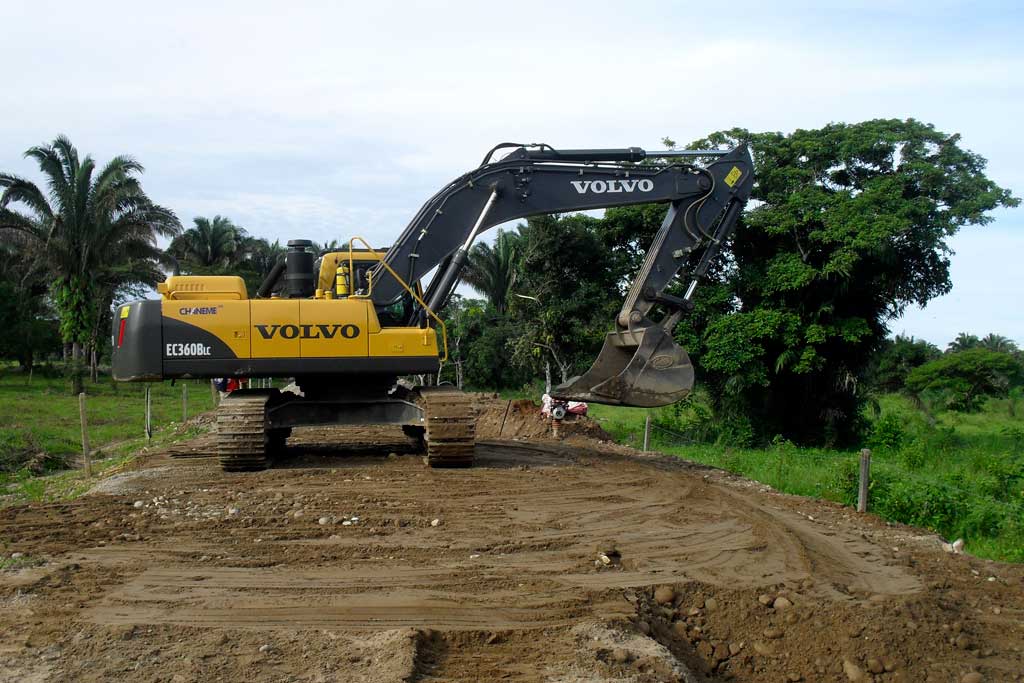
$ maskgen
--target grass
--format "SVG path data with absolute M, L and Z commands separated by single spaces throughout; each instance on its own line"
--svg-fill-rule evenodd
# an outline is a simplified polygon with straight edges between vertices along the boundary
M 35 375 L 30 384 L 23 375 L 0 370 L 0 506 L 28 502 L 49 502 L 72 499 L 85 493 L 93 483 L 80 469 L 65 469 L 80 458 L 82 448 L 78 397 L 70 394 L 69 382 L 65 378 Z M 107 378 L 95 384 L 86 381 L 88 427 L 94 479 L 122 466 L 147 443 L 144 434 L 145 384 L 116 384 Z M 181 429 L 183 387 L 188 386 L 188 417 L 213 409 L 213 399 L 207 381 L 187 381 L 171 386 L 169 382 L 150 384 L 153 434 L 151 445 L 157 446 L 196 435 L 197 429 Z
M 943 412 L 930 418 L 899 395 L 883 396 L 871 433 L 862 445 L 872 447 L 872 476 L 868 509 L 884 518 L 927 528 L 950 539 L 964 537 L 968 551 L 977 556 L 1007 561 L 1024 562 L 1024 416 L 1011 416 L 1008 401 L 991 400 L 982 412 L 967 414 Z M 650 410 L 592 405 L 589 412 L 617 442 L 641 448 L 646 415 L 652 418 L 651 449 L 731 471 L 789 493 L 824 498 L 851 505 L 856 501 L 858 449 L 848 451 L 798 447 L 782 440 L 763 448 L 740 448 L 718 443 L 699 443 L 687 438 L 687 423 L 667 410 Z
M 81 454 L 81 436 L 78 397 L 70 394 L 69 382 L 65 378 L 35 376 L 30 385 L 22 374 L 0 371 L 0 471 L 13 471 L 34 455 L 43 454 L 56 463 Z M 144 436 L 145 384 L 117 384 L 106 378 L 97 383 L 86 382 L 88 427 L 91 450 L 106 454 L 116 443 Z M 188 386 L 188 416 L 212 409 L 214 403 L 207 381 L 182 381 L 172 387 L 169 382 L 148 384 L 152 390 L 152 422 L 154 431 L 182 421 L 182 390 Z

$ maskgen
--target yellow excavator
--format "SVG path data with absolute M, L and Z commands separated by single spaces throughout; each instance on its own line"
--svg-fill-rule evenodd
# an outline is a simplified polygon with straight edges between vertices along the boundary
M 471 400 L 452 386 L 410 387 L 401 377 L 436 373 L 447 357 L 447 338 L 441 314 L 461 275 L 469 251 L 479 234 L 496 225 L 532 215 L 651 203 L 667 203 L 667 213 L 591 370 L 552 390 L 554 399 L 643 407 L 666 405 L 685 397 L 693 386 L 694 372 L 686 351 L 674 342 L 671 331 L 692 306 L 694 288 L 733 229 L 753 186 L 753 166 L 748 148 L 647 152 L 640 148 L 559 150 L 547 145 L 503 143 L 490 150 L 479 167 L 453 180 L 426 202 L 389 250 L 377 250 L 355 237 L 343 249 L 316 254 L 308 240 L 289 240 L 286 253 L 251 298 L 241 277 L 173 275 L 157 287 L 161 299 L 135 301 L 120 306 L 114 314 L 112 372 L 118 381 L 159 381 L 178 378 L 293 377 L 299 392 L 259 389 L 235 390 L 217 409 L 218 453 L 222 467 L 228 471 L 264 469 L 298 426 L 395 424 L 425 449 L 427 463 L 434 467 L 470 467 L 474 458 L 475 417 Z M 665 291 L 677 280 L 686 288 L 681 297 Z

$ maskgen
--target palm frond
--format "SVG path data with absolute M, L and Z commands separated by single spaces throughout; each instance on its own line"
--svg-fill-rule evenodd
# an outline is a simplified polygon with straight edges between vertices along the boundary
M 0 207 L 5 207 L 12 203 L 23 203 L 42 219 L 52 218 L 53 212 L 44 194 L 35 184 L 28 180 L 12 174 L 0 173 L 0 185 L 4 190 L 0 197 Z

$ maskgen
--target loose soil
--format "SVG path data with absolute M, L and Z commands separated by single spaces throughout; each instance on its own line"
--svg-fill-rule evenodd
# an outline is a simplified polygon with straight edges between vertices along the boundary
M 1024 568 L 945 553 L 936 537 L 825 502 L 784 495 L 726 473 L 609 444 L 597 425 L 581 419 L 556 442 L 531 408 L 481 397 L 479 463 L 473 470 L 428 470 L 398 429 L 297 429 L 289 441 L 287 457 L 265 473 L 223 474 L 212 456 L 215 435 L 206 435 L 139 458 L 137 465 L 72 503 L 10 507 L 0 511 L 0 544 L 44 564 L 0 572 L 0 680 L 7 681 L 716 681 L 1021 681 L 1024 668 Z

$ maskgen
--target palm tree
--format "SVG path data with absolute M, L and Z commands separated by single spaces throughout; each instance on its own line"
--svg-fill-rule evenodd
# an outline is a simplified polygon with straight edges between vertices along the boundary
M 499 230 L 493 247 L 484 243 L 477 243 L 470 251 L 462 279 L 473 288 L 485 296 L 499 313 L 505 313 L 516 279 L 516 268 L 519 252 L 520 236 L 516 233 Z
M 333 239 L 322 244 L 314 242 L 313 245 L 313 252 L 318 255 L 324 252 L 331 251 L 344 251 L 348 249 L 348 243 L 340 243 L 337 239 Z
M 183 261 L 187 268 L 205 271 L 226 269 L 244 260 L 246 235 L 245 230 L 237 226 L 228 218 L 218 215 L 211 219 L 203 217 L 193 218 L 194 226 L 181 234 L 172 241 L 168 249 L 171 254 Z
M 1017 345 L 1013 340 L 1001 335 L 990 333 L 980 340 L 978 345 L 992 351 L 1008 353 L 1012 353 L 1017 350 Z
M 957 352 L 975 348 L 981 343 L 977 336 L 962 332 L 947 346 L 947 352 Z
M 51 293 L 60 321 L 61 336 L 72 346 L 74 392 L 82 391 L 80 369 L 83 346 L 95 341 L 100 312 L 109 308 L 112 288 L 126 283 L 150 280 L 163 256 L 157 245 L 157 236 L 173 237 L 181 230 L 180 223 L 172 211 L 153 203 L 143 191 L 138 176 L 145 169 L 130 156 L 116 156 L 97 173 L 94 160 L 88 155 L 80 159 L 77 150 L 66 136 L 59 136 L 51 144 L 32 147 L 24 155 L 36 161 L 46 180 L 47 194 L 30 181 L 10 173 L 0 173 L 0 232 L 13 231 L 27 236 L 53 279 Z
M 245 241 L 244 248 L 248 262 L 258 275 L 265 278 L 276 264 L 284 257 L 287 250 L 277 239 L 273 244 L 262 238 L 249 238 Z

